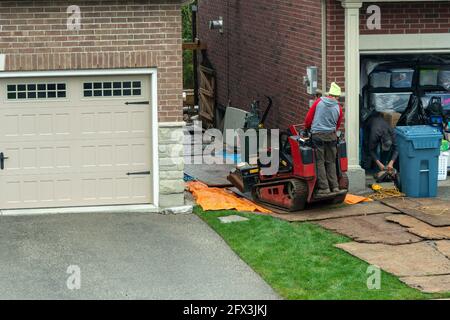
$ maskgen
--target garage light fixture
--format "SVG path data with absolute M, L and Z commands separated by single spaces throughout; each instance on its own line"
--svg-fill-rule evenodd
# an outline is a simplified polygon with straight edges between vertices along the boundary
M 221 18 L 220 16 L 218 20 L 210 20 L 209 23 L 209 29 L 212 30 L 219 30 L 219 33 L 223 33 L 223 26 L 224 24 L 222 16 Z

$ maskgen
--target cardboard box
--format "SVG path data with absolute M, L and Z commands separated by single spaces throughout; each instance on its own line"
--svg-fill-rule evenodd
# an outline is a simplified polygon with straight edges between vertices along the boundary
M 388 123 L 392 128 L 395 128 L 401 116 L 401 113 L 395 112 L 383 112 L 381 113 L 383 117 Z

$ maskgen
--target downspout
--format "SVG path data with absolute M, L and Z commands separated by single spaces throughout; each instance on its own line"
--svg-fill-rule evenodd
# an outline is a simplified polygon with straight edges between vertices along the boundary
M 226 42 L 227 50 L 226 48 L 227 56 L 227 101 L 230 101 L 230 51 L 230 34 L 231 30 L 229 29 L 227 30 L 226 31 Z M 226 9 L 226 20 L 227 28 L 229 27 L 230 19 L 230 2 L 231 1 L 227 0 Z
M 327 0 L 321 0 L 321 11 L 322 15 L 321 17 L 322 39 L 321 47 L 322 57 L 322 67 L 321 65 L 322 73 L 322 86 L 321 91 L 322 89 L 322 95 L 326 95 L 325 94 L 327 90 Z
M 197 50 L 193 50 L 193 67 L 194 73 L 193 71 L 194 93 L 194 105 L 197 106 L 199 105 L 199 91 L 198 70 L 198 55 L 199 51 Z M 195 42 L 197 39 L 197 17 L 198 7 L 196 2 L 195 4 L 191 6 L 192 22 L 192 42 Z

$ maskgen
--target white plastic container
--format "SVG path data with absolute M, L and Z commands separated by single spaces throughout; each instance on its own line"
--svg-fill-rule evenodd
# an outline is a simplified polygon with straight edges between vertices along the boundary
M 370 76 L 370 83 L 371 87 L 376 88 L 390 88 L 391 84 L 391 73 L 389 72 L 373 72 Z
M 450 152 L 446 152 L 448 153 L 448 160 L 447 167 L 447 171 L 450 171 Z
M 412 92 L 408 92 L 406 93 L 371 93 L 370 99 L 372 107 L 379 112 L 397 112 L 401 113 L 407 108 Z
M 438 83 L 440 85 L 446 89 L 446 90 L 450 90 L 450 70 L 440 70 L 439 74 Z
M 439 69 L 421 69 L 420 72 L 420 85 L 423 86 L 436 86 L 438 83 L 438 79 Z
M 440 181 L 443 181 L 447 179 L 448 164 L 449 154 L 448 152 L 441 152 L 441 153 L 439 157 L 438 176 L 438 180 Z
M 414 74 L 414 69 L 405 68 L 403 69 L 391 69 L 391 87 L 394 88 L 408 88 L 412 87 L 413 76 Z

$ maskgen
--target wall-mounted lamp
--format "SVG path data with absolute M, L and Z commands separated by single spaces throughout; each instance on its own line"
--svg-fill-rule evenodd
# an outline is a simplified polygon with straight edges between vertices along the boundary
M 220 33 L 223 33 L 223 27 L 224 23 L 223 22 L 223 18 L 221 17 L 220 16 L 218 20 L 213 20 L 209 21 L 209 29 L 212 30 L 219 30 Z
M 304 85 L 306 86 L 307 92 L 307 93 L 312 95 L 316 94 L 317 90 L 318 82 L 318 68 L 314 66 L 311 66 L 307 67 L 307 74 L 303 79 Z

